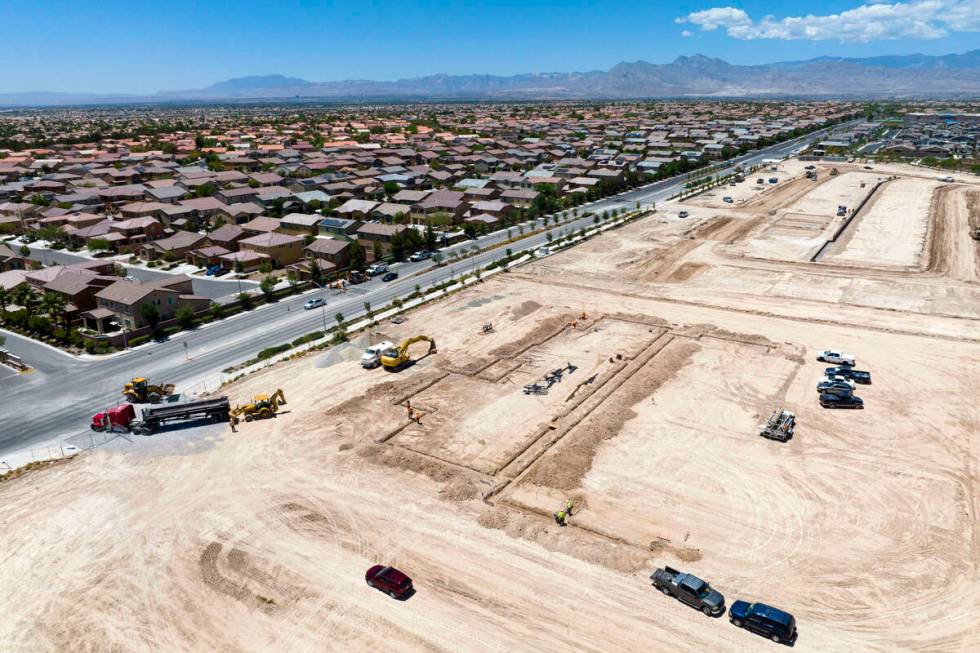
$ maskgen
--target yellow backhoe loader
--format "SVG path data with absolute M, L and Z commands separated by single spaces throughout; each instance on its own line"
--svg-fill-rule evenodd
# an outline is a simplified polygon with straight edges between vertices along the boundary
M 251 403 L 242 406 L 240 405 L 231 410 L 229 414 L 232 422 L 238 424 L 241 416 L 244 416 L 244 421 L 250 422 L 256 419 L 263 419 L 273 417 L 278 413 L 280 406 L 287 404 L 284 394 L 282 389 L 277 389 L 273 394 L 269 395 L 263 394 L 253 397 Z
M 398 371 L 414 362 L 409 355 L 409 349 L 411 345 L 417 342 L 424 341 L 429 342 L 429 349 L 425 356 L 436 353 L 436 343 L 431 337 L 423 335 L 418 335 L 404 340 L 396 347 L 390 348 L 382 352 L 380 361 L 383 368 L 388 371 Z
M 122 393 L 130 403 L 159 403 L 165 397 L 172 395 L 175 389 L 175 385 L 171 383 L 158 385 L 149 383 L 147 379 L 143 377 L 134 377 L 130 382 L 125 384 L 122 390 Z

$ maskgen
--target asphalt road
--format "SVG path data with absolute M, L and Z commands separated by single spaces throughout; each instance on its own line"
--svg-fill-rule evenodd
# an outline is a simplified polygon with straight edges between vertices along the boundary
M 239 291 L 239 286 L 245 290 L 257 289 L 259 284 L 252 281 L 244 281 L 240 282 L 230 279 L 217 279 L 192 277 L 192 286 L 195 294 L 215 300 L 236 295 Z M 87 261 L 91 259 L 64 251 L 38 248 L 31 248 L 30 258 L 40 261 L 46 265 L 59 264 L 65 265 Z M 126 266 L 123 263 L 128 275 L 141 280 L 148 280 L 172 276 L 172 273 L 138 267 Z
M 341 312 L 347 321 L 363 315 L 365 300 L 378 309 L 396 297 L 411 295 L 416 285 L 426 288 L 505 256 L 506 248 L 500 247 L 478 254 L 456 265 L 434 266 L 431 261 L 399 264 L 400 279 L 385 284 L 377 278 L 352 287 L 345 293 L 335 290 L 309 292 L 175 336 L 170 340 L 96 360 L 74 357 L 16 334 L 6 333 L 7 348 L 36 368 L 31 373 L 8 377 L 0 376 L 0 454 L 59 437 L 66 437 L 87 431 L 92 413 L 119 403 L 121 385 L 134 375 L 144 375 L 153 381 L 177 383 L 178 389 L 188 388 L 230 366 L 252 358 L 260 349 L 290 341 L 307 333 L 335 324 L 334 316 Z M 663 201 L 683 188 L 684 180 L 673 177 L 593 203 L 583 208 L 595 212 Z M 736 158 L 724 172 L 739 164 L 750 166 L 765 159 L 789 156 L 808 142 L 822 138 L 827 130 Z M 562 231 L 591 226 L 592 217 L 577 219 L 507 246 L 515 253 L 535 249 L 548 243 L 546 232 L 558 236 Z M 499 232 L 443 250 L 448 251 L 476 244 L 484 247 L 507 240 L 507 232 Z M 303 303 L 321 292 L 328 303 L 324 309 L 303 310 Z M 236 282 L 210 281 L 219 284 Z

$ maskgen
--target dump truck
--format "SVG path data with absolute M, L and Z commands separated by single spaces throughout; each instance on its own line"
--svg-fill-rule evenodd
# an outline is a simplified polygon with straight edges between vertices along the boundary
M 658 568 L 650 577 L 652 584 L 664 594 L 668 596 L 673 596 L 679 600 L 700 610 L 707 616 L 718 616 L 725 611 L 724 597 L 706 582 L 695 576 L 666 566 L 665 568 Z
M 194 421 L 227 422 L 230 418 L 230 405 L 227 397 L 222 396 L 218 398 L 157 407 L 144 408 L 140 420 L 136 420 L 135 409 L 129 404 L 123 405 L 95 414 L 92 419 L 90 427 L 95 431 L 131 432 L 146 435 L 157 432 L 165 425 Z
M 795 414 L 789 411 L 781 409 L 777 409 L 771 414 L 766 423 L 760 426 L 760 436 L 783 442 L 787 441 L 793 434 L 795 430 Z

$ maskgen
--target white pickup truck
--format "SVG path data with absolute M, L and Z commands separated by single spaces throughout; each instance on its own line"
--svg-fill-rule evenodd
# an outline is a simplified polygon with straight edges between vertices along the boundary
M 394 344 L 388 340 L 383 342 L 367 347 L 361 357 L 361 364 L 363 368 L 370 369 L 379 365 L 382 352 L 388 349 L 394 348 Z
M 853 366 L 857 363 L 854 355 L 834 350 L 826 350 L 817 354 L 817 360 L 819 361 L 841 365 Z

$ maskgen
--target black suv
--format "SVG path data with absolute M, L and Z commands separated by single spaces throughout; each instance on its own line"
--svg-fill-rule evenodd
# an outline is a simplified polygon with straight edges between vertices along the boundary
M 740 600 L 734 602 L 729 610 L 730 621 L 735 626 L 747 629 L 772 639 L 774 642 L 791 644 L 796 640 L 797 634 L 795 620 L 793 616 L 779 609 L 760 603 L 750 603 Z
M 863 409 L 864 407 L 862 399 L 852 394 L 837 394 L 821 393 L 819 399 L 820 405 L 825 408 L 842 408 Z

